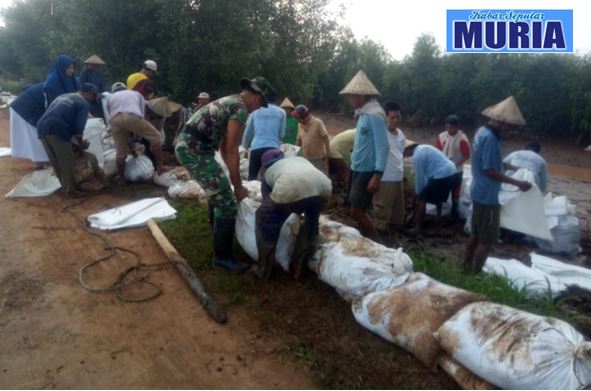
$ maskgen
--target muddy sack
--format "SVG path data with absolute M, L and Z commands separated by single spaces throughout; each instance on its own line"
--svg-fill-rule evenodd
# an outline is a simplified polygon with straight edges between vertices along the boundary
M 99 166 L 97 158 L 94 154 L 87 152 L 82 152 L 80 155 L 75 157 L 74 164 L 74 181 L 79 188 L 84 191 L 98 191 L 108 187 L 109 183 L 105 174 Z
M 206 199 L 206 194 L 199 184 L 194 180 L 190 180 L 184 181 L 177 182 L 171 185 L 168 189 L 168 195 L 172 198 L 179 198 L 202 199 L 202 200 Z
M 498 389 L 497 387 L 475 375 L 447 354 L 441 354 L 437 361 L 437 365 L 441 368 L 461 386 L 464 390 L 494 390 Z
M 156 171 L 153 176 L 153 182 L 157 185 L 165 187 L 169 187 L 178 182 L 187 181 L 191 179 L 191 176 L 185 167 L 177 167 L 169 171 L 159 174 Z
M 245 198 L 239 203 L 235 232 L 236 237 L 243 250 L 253 259 L 258 261 L 258 250 L 256 244 L 255 221 L 255 215 L 256 211 L 261 204 L 249 198 Z M 299 215 L 291 214 L 281 228 L 275 251 L 275 260 L 285 271 L 289 271 L 289 266 L 293 252 L 296 237 L 299 231 L 300 223 Z
M 409 277 L 407 282 L 398 287 L 367 295 L 360 302 L 353 305 L 353 313 L 358 323 L 373 332 L 408 351 L 429 368 L 433 368 L 440 352 L 440 347 L 433 335 L 447 319 L 451 318 L 458 311 L 470 303 L 485 300 L 485 296 L 459 289 L 439 282 L 421 273 L 412 273 Z
M 400 251 L 390 249 L 363 238 L 359 237 L 344 241 L 323 244 L 319 251 L 318 259 L 315 266 L 319 279 L 336 289 L 339 294 L 347 301 L 353 301 L 371 293 L 387 290 L 398 286 L 404 283 L 412 270 L 412 263 L 406 254 Z M 358 242 L 366 240 L 372 244 L 371 246 L 363 247 Z
M 558 319 L 538 316 L 506 306 L 487 302 L 477 302 L 467 306 L 449 320 L 445 322 L 435 335 L 441 346 L 462 365 L 479 377 L 501 388 L 508 389 L 577 389 L 585 387 L 591 383 L 591 343 L 584 340 L 583 336 L 567 323 Z

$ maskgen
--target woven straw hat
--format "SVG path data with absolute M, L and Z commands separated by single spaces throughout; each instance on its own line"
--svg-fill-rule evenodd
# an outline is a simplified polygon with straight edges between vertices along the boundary
M 342 95 L 358 95 L 379 96 L 380 94 L 376 87 L 374 85 L 368 78 L 364 72 L 360 70 L 345 87 L 340 93 Z
M 280 106 L 282 108 L 288 108 L 295 109 L 295 106 L 287 96 L 281 103 Z
M 412 146 L 420 144 L 418 143 L 417 142 L 410 139 L 405 139 L 405 148 L 411 147 Z
M 167 97 L 156 98 L 148 101 L 146 103 L 151 110 L 157 114 L 163 117 L 170 117 L 174 113 L 179 110 L 182 106 L 175 102 L 170 101 Z
M 94 54 L 84 61 L 84 65 L 85 64 L 106 65 L 106 63 L 98 56 Z
M 526 122 L 522 115 L 520 110 L 514 97 L 512 95 L 506 99 L 496 104 L 485 109 L 482 114 L 492 119 L 510 124 L 523 126 L 526 125 Z

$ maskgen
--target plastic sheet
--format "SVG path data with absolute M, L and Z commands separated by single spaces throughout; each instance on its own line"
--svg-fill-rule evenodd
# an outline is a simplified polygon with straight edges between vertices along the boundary
M 38 197 L 47 196 L 58 190 L 61 186 L 59 180 L 54 173 L 53 168 L 46 168 L 46 169 L 34 171 L 24 176 L 14 188 L 4 196 L 7 198 L 24 197 Z
M 102 141 L 103 135 L 107 128 L 102 118 L 91 118 L 87 120 L 86 126 L 83 132 L 83 139 L 90 143 L 87 152 L 92 153 L 97 158 L 98 164 L 102 168 L 104 164 L 104 155 L 103 157 L 104 150 Z
M 150 218 L 158 221 L 162 221 L 176 218 L 176 210 L 170 206 L 164 198 L 160 197 L 148 198 L 127 204 L 88 216 L 87 220 L 93 228 L 104 230 L 113 230 L 144 226 Z
M 580 287 L 591 291 L 591 269 L 586 268 L 564 263 L 546 256 L 541 255 L 534 253 L 530 254 L 533 270 L 538 270 L 545 273 L 559 283 L 566 286 L 571 285 L 576 285 Z

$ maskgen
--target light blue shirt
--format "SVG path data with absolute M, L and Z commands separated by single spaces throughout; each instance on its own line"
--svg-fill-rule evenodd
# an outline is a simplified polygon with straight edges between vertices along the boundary
M 501 143 L 498 135 L 493 132 L 492 128 L 487 125 L 479 128 L 475 135 L 473 144 L 471 166 L 472 174 L 471 195 L 472 201 L 485 205 L 499 205 L 498 195 L 500 191 L 501 183 L 489 177 L 485 172 L 487 170 L 494 170 L 502 173 L 502 156 Z
M 387 129 L 385 119 L 379 115 L 367 113 L 363 113 L 359 117 L 357 124 L 353 151 L 351 157 L 351 170 L 358 172 L 371 172 L 378 171 L 382 173 L 384 172 L 389 152 L 389 144 L 386 133 Z
M 264 148 L 280 148 L 280 141 L 285 137 L 286 127 L 286 114 L 284 110 L 273 104 L 269 104 L 267 108 L 262 107 L 254 111 L 249 117 L 247 121 L 242 141 L 242 145 L 253 150 Z
M 416 176 L 415 183 L 416 194 L 420 194 L 427 185 L 430 180 L 446 178 L 455 174 L 456 170 L 455 164 L 442 152 L 433 146 L 427 145 L 420 145 L 415 148 L 412 156 L 412 160 Z
M 547 187 L 547 163 L 540 155 L 535 152 L 528 150 L 521 150 L 510 153 L 502 162 L 521 168 L 525 168 L 529 170 L 534 174 L 535 182 L 542 192 L 545 192 Z M 505 175 L 511 175 L 515 172 L 508 170 Z

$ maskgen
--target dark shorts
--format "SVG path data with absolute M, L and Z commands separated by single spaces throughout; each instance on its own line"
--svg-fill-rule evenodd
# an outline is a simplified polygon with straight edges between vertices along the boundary
M 462 178 L 461 173 L 456 173 L 445 178 L 429 180 L 422 192 L 418 195 L 418 199 L 432 204 L 439 204 L 443 203 L 448 199 L 449 193 L 454 191 L 461 182 Z
M 350 204 L 361 208 L 365 210 L 371 208 L 372 204 L 373 194 L 367 190 L 368 185 L 370 181 L 374 174 L 373 172 L 359 172 L 351 171 L 351 175 L 350 179 L 349 188 L 348 200 Z
M 493 244 L 497 241 L 500 224 L 500 205 L 485 205 L 474 202 L 473 207 L 471 227 L 472 227 L 472 232 L 478 239 L 478 243 L 487 244 Z
M 249 170 L 248 177 L 248 181 L 257 180 L 260 168 L 262 167 L 261 158 L 264 152 L 275 148 L 268 147 L 270 148 L 261 148 L 250 151 Z

